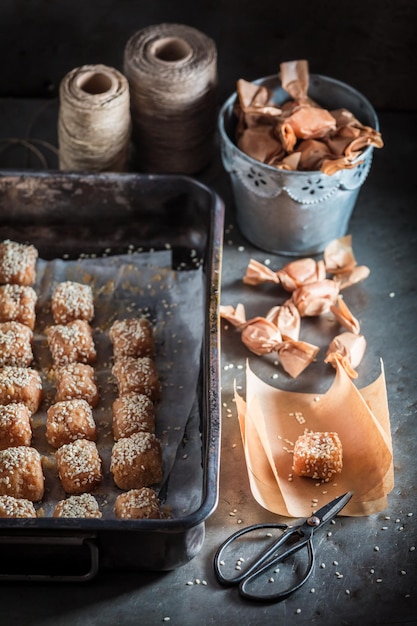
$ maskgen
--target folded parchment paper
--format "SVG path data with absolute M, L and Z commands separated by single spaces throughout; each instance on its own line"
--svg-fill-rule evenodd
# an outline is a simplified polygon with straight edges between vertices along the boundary
M 269 385 L 256 376 L 247 364 L 246 373 L 246 401 L 235 391 L 235 398 L 250 484 L 253 495 L 260 505 L 270 511 L 284 516 L 297 517 L 307 516 L 332 499 L 350 490 L 355 494 L 343 511 L 343 515 L 358 516 L 368 515 L 384 509 L 387 503 L 386 496 L 394 486 L 393 459 L 388 406 L 384 373 L 381 362 L 381 373 L 375 381 L 363 389 L 358 389 L 348 375 L 342 365 L 338 361 L 334 381 L 328 390 L 323 394 L 303 393 L 281 390 Z M 316 431 L 336 431 L 343 445 L 343 471 L 327 483 L 295 475 L 292 471 L 292 448 L 297 438 L 305 429 Z

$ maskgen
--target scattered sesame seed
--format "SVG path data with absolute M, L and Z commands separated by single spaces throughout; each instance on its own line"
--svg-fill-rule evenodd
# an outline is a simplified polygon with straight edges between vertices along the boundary
M 402 570 L 400 571 L 401 575 L 406 575 L 406 571 L 404 570 Z
M 169 616 L 165 616 L 163 619 L 164 622 L 166 622 L 170 621 L 170 617 Z
M 381 583 L 382 582 L 382 578 L 377 578 L 376 581 L 377 583 Z
M 348 589 L 345 590 L 346 595 L 350 595 L 350 590 Z
M 310 589 L 310 593 L 315 593 L 315 591 L 316 591 L 314 587 Z
M 299 608 L 296 609 L 296 614 L 300 614 L 301 613 L 301 609 Z
M 187 581 L 186 585 L 189 586 L 193 586 L 194 582 L 193 584 L 193 581 Z
M 320 568 L 324 569 L 326 567 L 325 564 L 326 563 L 321 563 L 320 566 Z
M 380 551 L 379 546 L 374 546 L 374 551 L 379 551 L 379 549 Z
M 415 551 L 416 547 L 415 546 L 411 546 L 409 550 L 410 552 Z
M 273 583 L 274 582 L 274 578 L 272 577 L 270 577 L 268 581 L 268 582 Z

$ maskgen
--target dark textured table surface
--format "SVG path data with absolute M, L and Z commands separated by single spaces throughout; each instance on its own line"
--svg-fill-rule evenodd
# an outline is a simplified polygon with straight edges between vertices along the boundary
M 338 625 L 417 625 L 417 549 L 417 480 L 415 458 L 417 388 L 415 369 L 416 343 L 415 324 L 417 309 L 416 282 L 417 254 L 415 149 L 417 145 L 417 118 L 413 113 L 380 113 L 380 121 L 385 147 L 375 153 L 370 175 L 361 191 L 350 225 L 355 255 L 360 263 L 368 265 L 371 271 L 369 278 L 362 284 L 353 309 L 360 319 L 368 344 L 367 356 L 359 370 L 359 382 L 369 364 L 381 358 L 385 367 L 394 452 L 395 486 L 389 497 L 387 509 L 368 517 L 338 519 L 329 537 L 324 531 L 317 539 L 317 563 L 312 576 L 305 586 L 280 604 L 253 604 L 239 598 L 234 590 L 220 587 L 214 577 L 212 561 L 217 545 L 240 525 L 270 520 L 286 521 L 263 510 L 254 500 L 250 492 L 233 395 L 234 380 L 244 389 L 244 365 L 249 355 L 236 334 L 222 322 L 222 400 L 222 442 L 219 505 L 206 524 L 206 538 L 201 552 L 185 566 L 168 573 L 101 572 L 92 582 L 83 584 L 3 583 L 0 588 L 0 624 L 72 626 L 100 625 L 104 626 L 169 623 L 176 626 L 220 624 L 237 625 L 297 624 Z M 250 257 L 278 268 L 288 260 L 253 248 L 239 233 L 234 223 L 234 207 L 228 180 L 218 156 L 211 167 L 198 178 L 221 194 L 226 206 L 222 285 L 222 303 L 235 305 L 243 301 L 251 313 L 275 303 L 270 291 L 259 292 L 241 283 Z M 0 138 L 37 138 L 56 145 L 56 101 L 2 99 L 0 103 Z M 13 145 L 0 142 L 0 168 L 44 167 L 33 152 L 27 162 L 28 149 L 20 141 Z M 55 168 L 54 153 L 46 148 L 47 167 Z

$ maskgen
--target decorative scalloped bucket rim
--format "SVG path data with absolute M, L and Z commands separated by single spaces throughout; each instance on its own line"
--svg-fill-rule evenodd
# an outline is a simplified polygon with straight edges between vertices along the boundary
M 223 164 L 230 177 L 235 205 L 237 223 L 241 232 L 252 244 L 263 250 L 283 255 L 304 256 L 319 254 L 330 241 L 346 234 L 359 191 L 369 172 L 372 161 L 373 147 L 368 146 L 357 160 L 358 164 L 354 169 L 342 170 L 331 176 L 318 171 L 309 172 L 280 170 L 255 160 L 238 149 L 233 139 L 236 120 L 233 114 L 233 108 L 237 95 L 235 91 L 221 107 L 218 118 Z M 368 99 L 352 87 L 333 78 L 311 73 L 308 95 L 327 109 L 347 108 L 363 123 L 379 131 L 379 121 L 376 113 Z M 290 98 L 282 88 L 278 75 L 273 75 L 254 80 L 256 84 L 264 85 L 273 91 L 273 101 L 279 104 Z

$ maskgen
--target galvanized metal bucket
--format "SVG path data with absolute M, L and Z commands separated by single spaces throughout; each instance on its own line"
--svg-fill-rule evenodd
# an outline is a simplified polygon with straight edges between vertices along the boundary
M 321 253 L 331 240 L 344 236 L 347 232 L 349 223 L 360 189 L 370 170 L 374 147 L 368 146 L 358 159 L 359 164 L 352 169 L 341 170 L 330 176 L 319 171 L 283 171 L 262 163 L 250 157 L 237 148 L 235 141 L 236 118 L 232 111 L 237 96 L 234 92 L 221 108 L 218 121 L 220 134 L 223 165 L 230 176 L 236 208 L 236 221 L 243 235 L 255 246 L 266 251 L 284 255 L 305 256 Z M 379 131 L 377 114 L 368 100 L 352 87 L 329 77 L 311 74 L 308 95 L 314 100 L 327 109 L 347 108 L 363 123 Z M 272 89 L 274 102 L 280 104 L 289 99 L 288 94 L 283 90 L 278 76 L 274 75 L 253 81 Z

